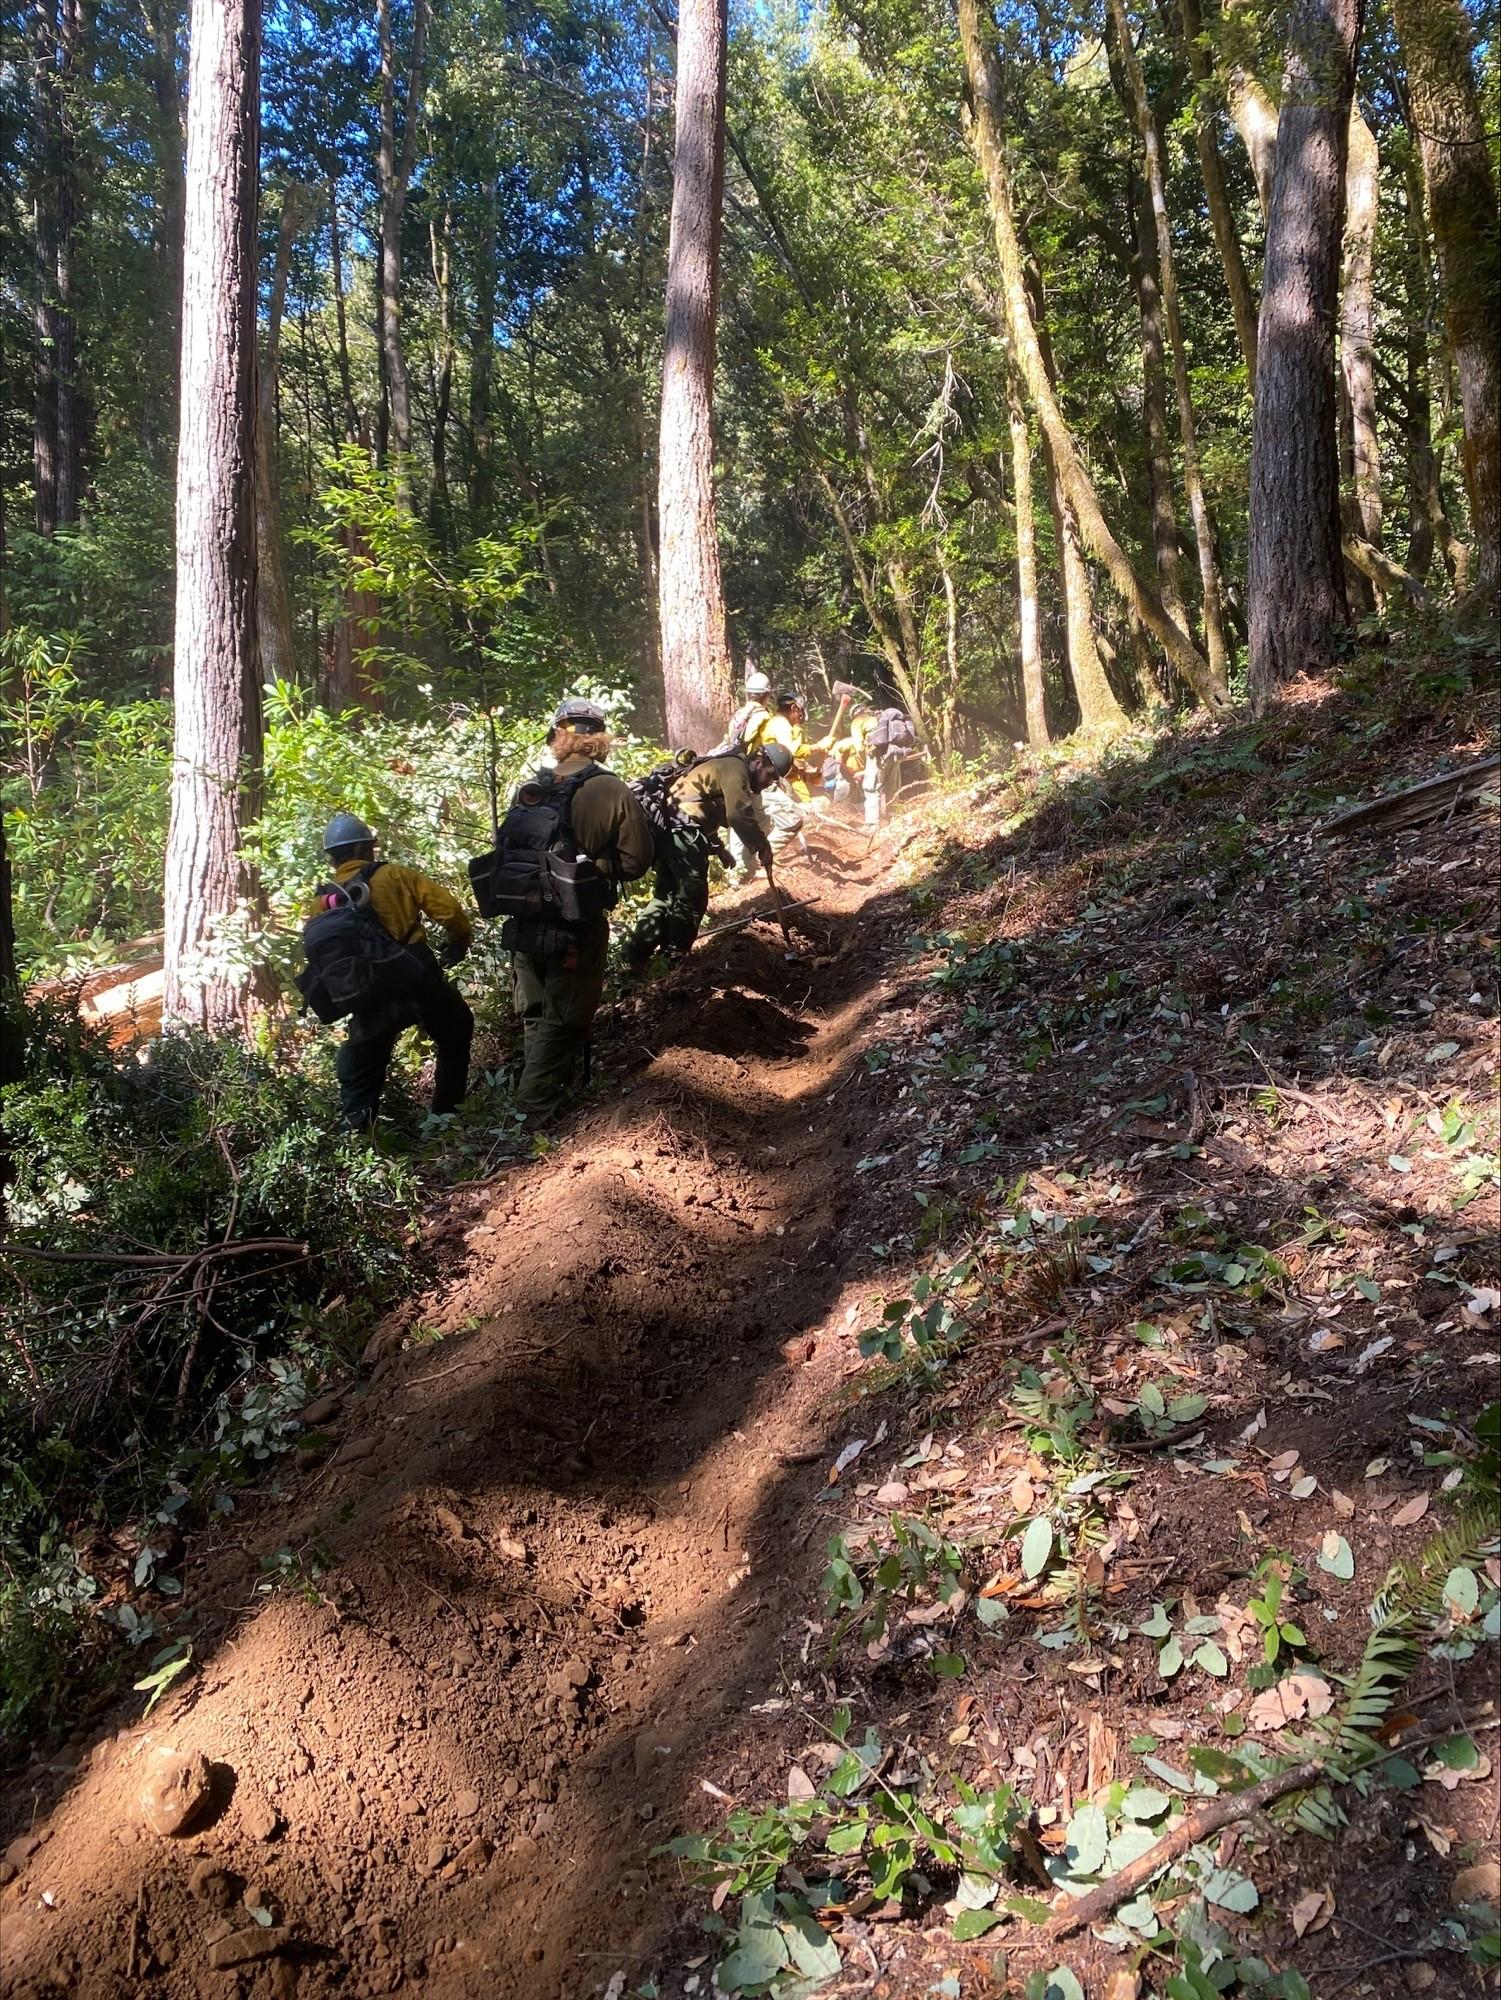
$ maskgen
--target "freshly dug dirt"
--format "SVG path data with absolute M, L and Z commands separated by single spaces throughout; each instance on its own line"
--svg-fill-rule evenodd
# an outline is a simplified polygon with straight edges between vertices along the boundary
M 450 1277 L 387 1329 L 387 1357 L 322 1420 L 337 1449 L 287 1500 L 252 1517 L 243 1541 L 199 1549 L 184 1579 L 202 1631 L 201 1670 L 150 1718 L 29 1775 L 22 1822 L 44 1836 L 3 1892 L 5 1993 L 19 1996 L 225 1993 L 582 1995 L 646 1954 L 675 1914 L 646 1892 L 645 1860 L 705 1750 L 761 1693 L 807 1560 L 790 1538 L 815 1487 L 849 1357 L 838 1337 L 859 1284 L 829 1249 L 850 1201 L 867 1109 L 851 1071 L 883 1001 L 881 970 L 904 921 L 885 874 L 895 840 L 838 829 L 787 870 L 789 890 L 820 900 L 795 916 L 795 960 L 770 921 L 711 942 L 662 988 L 625 1005 L 600 1038 L 615 1082 L 547 1156 L 446 1201 L 432 1228 Z M 162 1746 L 213 1767 L 216 1799 L 168 1840 L 141 1810 L 141 1786 Z M 287 1548 L 308 1586 L 263 1590 L 262 1556 Z M 759 907 L 751 891 L 716 905 L 716 919 Z M 246 1884 L 235 1909 L 222 1908 L 224 1880 Z

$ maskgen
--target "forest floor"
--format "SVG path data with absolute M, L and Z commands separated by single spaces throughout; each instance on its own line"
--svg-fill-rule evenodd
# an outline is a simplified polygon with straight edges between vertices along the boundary
M 1273 1968 L 1298 1968 L 1317 1996 L 1490 1990 L 1470 1951 L 1498 1897 L 1495 1646 L 1478 1637 L 1501 1575 L 1461 1478 L 1498 1365 L 1494 797 L 1411 831 L 1324 837 L 1333 808 L 1489 752 L 1489 700 L 1470 675 L 1376 662 L 1364 684 L 1297 692 L 1268 720 L 1191 728 L 1107 760 L 1012 774 L 898 817 L 879 837 L 833 828 L 787 871 L 801 944 L 791 959 L 770 922 L 704 943 L 685 967 L 602 1023 L 603 1090 L 540 1157 L 433 1195 L 436 1284 L 381 1329 L 363 1371 L 312 1406 L 297 1476 L 191 1548 L 182 1576 L 198 1634 L 196 1666 L 145 1721 L 137 1708 L 30 1766 L 9 1800 L 0 1953 L 7 1996 L 501 1995 L 523 2000 L 694 1994 L 731 1990 L 888 1996 L 1050 1992 L 1056 2000 L 1157 1991 L 1277 1990 Z M 1032 1926 L 1060 1870 L 1098 1874 L 1238 1782 L 1344 1702 L 1384 1577 L 1450 1523 L 1426 1625 L 1374 1720 L 1390 1763 L 1337 1796 L 1350 1823 L 1333 1842 L 1248 1817 L 1209 1837 L 1107 1940 Z M 1259 1688 L 1268 1621 L 1294 1674 Z M 698 1868 L 660 1848 L 707 1835 Z

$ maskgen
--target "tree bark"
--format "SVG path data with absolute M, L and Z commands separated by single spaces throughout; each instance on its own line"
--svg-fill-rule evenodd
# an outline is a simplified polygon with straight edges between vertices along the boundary
M 1412 116 L 1419 137 L 1433 237 L 1438 256 L 1447 339 L 1457 373 L 1464 430 L 1463 464 L 1476 556 L 1476 587 L 1492 595 L 1501 581 L 1501 371 L 1494 326 L 1496 300 L 1501 288 L 1501 227 L 1487 135 L 1475 79 L 1469 27 L 1460 0 L 1396 0 L 1395 17 L 1406 65 Z
M 1030 431 L 1016 370 L 1007 366 L 1007 403 L 1011 450 L 1017 557 L 1017 598 L 1020 670 L 1027 740 L 1034 747 L 1046 746 L 1050 739 L 1046 715 L 1044 675 L 1040 641 L 1037 569 Z
M 1432 305 L 1431 261 L 1417 139 L 1411 134 L 1407 148 L 1405 183 L 1408 226 L 1404 275 L 1408 521 L 1409 542 L 1406 568 L 1422 582 L 1428 577 L 1435 548 L 1441 551 L 1450 581 L 1455 580 L 1455 536 L 1444 505 L 1433 438 L 1429 334 Z
M 1263 216 L 1269 216 L 1275 179 L 1279 118 L 1278 110 L 1252 71 L 1232 48 L 1224 67 L 1226 99 L 1230 115 L 1246 149 Z M 1238 10 L 1234 0 L 1225 0 L 1222 30 L 1238 26 L 1233 19 Z
M 215 930 L 251 889 L 239 854 L 246 807 L 252 805 L 262 750 L 255 624 L 256 558 L 254 529 L 258 111 L 260 16 L 259 0 L 195 0 L 192 6 L 185 229 L 181 411 L 176 516 L 177 571 L 172 804 L 165 863 L 164 1018 L 216 1027 L 245 1019 L 251 981 L 215 951 Z
M 36 0 L 33 9 L 33 307 L 34 361 L 33 488 L 37 531 L 48 536 L 78 520 L 82 475 L 83 409 L 77 374 L 77 333 L 73 275 L 77 198 L 73 134 L 82 22 L 79 0 Z
M 1351 106 L 1345 191 L 1344 265 L 1340 322 L 1340 367 L 1350 435 L 1349 479 L 1355 526 L 1364 540 L 1379 549 L 1382 543 L 1383 515 L 1380 448 L 1376 418 L 1374 343 L 1374 261 L 1379 199 L 1379 154 L 1376 140 L 1356 103 Z
M 659 452 L 659 617 L 669 739 L 675 745 L 706 751 L 719 737 L 732 692 L 719 551 L 713 456 L 713 400 L 723 186 L 727 19 L 726 0 L 683 0 L 679 15 L 673 194 L 669 244 Z
M 498 185 L 488 191 L 484 227 L 477 253 L 474 320 L 470 351 L 468 418 L 468 502 L 477 528 L 483 531 L 493 499 L 493 480 L 490 393 L 493 362 L 500 193 Z
M 1132 260 L 1138 298 L 1143 360 L 1143 410 L 1154 552 L 1160 593 L 1167 614 L 1187 631 L 1188 619 L 1181 586 L 1178 528 L 1173 499 L 1173 482 L 1166 413 L 1166 374 L 1156 240 L 1145 183 L 1133 173 L 1132 201 L 1136 251 Z
M 1238 338 L 1252 388 L 1255 389 L 1257 308 L 1245 262 L 1243 245 L 1228 193 L 1214 125 L 1215 91 L 1213 64 L 1202 40 L 1203 30 L 1198 0 L 1179 0 L 1180 15 L 1195 92 L 1194 107 L 1195 139 L 1210 218 L 1227 287 Z
M 428 0 L 415 0 L 409 68 L 403 96 L 401 145 L 398 155 L 395 61 L 389 0 L 377 0 L 381 87 L 377 172 L 380 202 L 380 262 L 378 292 L 380 344 L 389 416 L 389 449 L 395 459 L 397 499 L 406 507 L 411 507 L 410 463 L 412 440 L 410 387 L 401 328 L 402 222 L 416 154 L 426 37 L 429 17 Z
M 959 0 L 959 25 L 974 108 L 974 140 L 986 186 L 1002 280 L 1002 294 L 1013 353 L 1045 440 L 1056 457 L 1061 484 L 1082 533 L 1133 616 L 1149 629 L 1181 677 L 1210 709 L 1224 706 L 1227 693 L 1184 630 L 1168 616 L 1157 593 L 1141 583 L 1104 519 L 1094 488 L 1047 377 L 1026 296 L 1021 248 L 1016 230 L 1003 137 L 999 84 L 993 55 L 982 40 L 977 0 Z
M 1293 0 L 1277 142 L 1277 164 L 1267 231 L 1251 456 L 1249 541 L 1250 687 L 1258 707 L 1296 674 L 1322 672 L 1332 661 L 1335 636 L 1348 617 L 1341 541 L 1333 332 L 1336 317 L 1349 117 L 1363 0 Z
M 354 392 L 349 349 L 337 177 L 331 173 L 328 180 L 328 191 L 330 226 L 331 275 L 335 311 L 337 344 L 336 353 L 342 405 L 343 433 L 346 442 L 365 441 L 365 430 L 360 418 Z
M 448 438 L 455 354 L 453 332 L 451 278 L 451 250 L 452 210 L 445 210 L 441 238 L 436 226 L 430 229 L 430 248 L 432 272 L 438 299 L 438 356 L 434 402 L 429 513 L 430 529 L 440 549 L 452 546 L 453 528 L 447 468 Z
M 1109 0 L 1142 146 L 1145 176 L 1157 243 L 1157 257 L 1179 419 L 1184 478 L 1194 528 L 1200 575 L 1205 654 L 1212 676 L 1222 685 L 1228 682 L 1229 653 L 1224 633 L 1221 588 L 1213 532 L 1203 485 L 1166 200 L 1164 167 L 1156 124 L 1124 0 Z
M 283 192 L 258 383 L 256 435 L 257 633 L 260 685 L 296 679 L 297 661 L 280 514 L 280 478 L 278 436 L 278 391 L 279 353 L 292 250 L 305 216 L 301 187 L 293 181 Z
M 153 247 L 159 277 L 155 301 L 161 345 L 174 358 L 179 352 L 183 274 L 182 262 L 185 201 L 183 147 L 183 111 L 178 62 L 178 12 L 176 0 L 145 0 L 144 15 L 150 42 L 150 76 L 156 111 L 156 133 L 158 208 Z M 175 438 L 177 425 L 175 402 L 176 374 L 172 371 L 158 430 L 168 438 Z

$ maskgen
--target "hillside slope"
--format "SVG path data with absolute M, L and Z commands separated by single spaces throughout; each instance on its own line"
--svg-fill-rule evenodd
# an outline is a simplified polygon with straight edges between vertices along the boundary
M 1472 1644 L 1500 1583 L 1487 1522 L 1455 1478 L 1496 1372 L 1495 800 L 1407 832 L 1323 837 L 1332 807 L 1487 751 L 1484 695 L 1391 667 L 1342 693 L 1304 690 L 1273 718 L 1127 746 L 1113 761 L 1013 774 L 884 832 L 830 831 L 788 880 L 817 899 L 790 960 L 770 923 L 722 937 L 609 1025 L 606 1089 L 544 1158 L 435 1197 L 432 1235 L 445 1280 L 383 1330 L 366 1379 L 338 1386 L 315 1420 L 307 1473 L 185 1568 L 203 1666 L 155 1711 L 34 1770 L 2 1900 L 7 1994 L 702 1994 L 722 1953 L 722 1983 L 749 1992 L 981 1993 L 1062 1966 L 1091 1994 L 1138 1960 L 1159 1984 L 1206 1956 L 1299 1967 L 1316 1990 L 1481 1992 L 1454 1880 L 1495 1860 L 1493 1646 Z M 1385 1744 L 1408 1732 L 1412 1789 L 1376 1785 L 1337 1845 L 1237 1822 L 1211 1846 L 1214 1936 L 1192 1915 L 1208 1866 L 1194 1861 L 1119 1945 L 1039 1936 L 1005 1898 L 1051 1894 L 1047 1869 L 1124 1819 L 1166 1833 L 1192 1745 L 1278 1750 L 1255 1680 L 1271 1579 L 1282 1579 L 1287 1727 L 1340 1696 L 1387 1568 L 1462 1514 L 1444 1569 L 1472 1577 L 1420 1630 L 1410 1683 L 1377 1716 Z M 136 1799 L 161 1747 L 209 1765 L 209 1797 L 176 1839 L 149 1830 Z M 715 1909 L 660 1844 L 699 1832 L 707 1840 Z M 982 1801 L 989 1846 L 947 1850 L 964 1785 Z M 873 1867 L 904 1798 L 903 1867 Z

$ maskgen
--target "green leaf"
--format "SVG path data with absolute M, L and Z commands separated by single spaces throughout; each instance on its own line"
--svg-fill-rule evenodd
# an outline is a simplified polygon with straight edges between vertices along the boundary
M 1158 1656 L 1158 1670 L 1163 1680 L 1170 1680 L 1180 1672 L 1185 1663 L 1182 1647 L 1176 1634 L 1170 1636 L 1160 1650 Z
M 1044 1990 L 1044 2000 L 1087 2000 L 1084 1990 L 1076 1976 L 1069 1968 L 1060 1966 L 1049 1972 Z
M 1114 1874 L 1138 1859 L 1154 1844 L 1159 1836 L 1159 1830 L 1143 1822 L 1125 1821 L 1111 1837 L 1108 1852 L 1108 1872 Z
M 841 1956 L 833 1939 L 812 1916 L 797 1911 L 782 1926 L 793 1958 L 799 1970 L 809 1977 L 826 1979 L 834 1976 L 841 1970 Z
M 1198 1393 L 1193 1393 L 1173 1398 L 1169 1404 L 1167 1414 L 1174 1423 L 1187 1423 L 1193 1421 L 1203 1414 L 1208 1404 L 1208 1396 Z
M 1076 1876 L 1095 1874 L 1104 1861 L 1109 1839 L 1109 1827 L 1104 1811 L 1096 1804 L 1086 1804 L 1075 1811 L 1068 1824 L 1065 1850 L 1070 1873 Z
M 1023 1538 L 1021 1549 L 1021 1565 L 1024 1576 L 1031 1580 L 1039 1577 L 1047 1566 L 1054 1548 L 1054 1531 L 1052 1521 L 1046 1516 L 1038 1516 L 1031 1521 Z
M 1480 1591 L 1478 1579 L 1474 1571 L 1466 1567 L 1456 1567 L 1449 1572 L 1443 1588 L 1444 1601 L 1453 1616 L 1465 1620 L 1471 1618 L 1478 1607 Z
M 769 1983 L 789 1962 L 789 1949 L 781 1928 L 763 1924 L 746 1925 L 738 1932 L 736 1947 L 721 1963 L 715 1975 L 717 1983 L 725 1991 L 735 1992 Z
M 1434 1754 L 1438 1761 L 1450 1770 L 1463 1771 L 1477 1769 L 1479 1762 L 1479 1752 L 1474 1742 L 1468 1735 L 1453 1735 L 1434 1746 Z
M 1047 1924 L 1052 1915 L 1051 1905 L 1035 1896 L 1017 1895 L 1004 1899 L 1003 1907 L 1008 1912 L 1033 1925 Z
M 1150 1383 L 1143 1388 L 1140 1398 L 1140 1406 L 1151 1418 L 1160 1420 L 1165 1414 L 1166 1408 L 1165 1400 L 1161 1391 L 1156 1384 Z
M 1228 1673 L 1228 1659 L 1219 1645 L 1211 1641 L 1205 1641 L 1193 1654 L 1193 1662 L 1206 1672 L 1215 1677 L 1225 1677 Z
M 1004 1922 L 1004 1914 L 992 1909 L 963 1910 L 955 1921 L 952 1934 L 955 1941 L 966 1941 L 981 1937 Z
M 1172 1629 L 1166 1608 L 1161 1602 L 1154 1603 L 1149 1617 L 1136 1628 L 1142 1635 L 1154 1638 L 1166 1638 Z
M 1007 1620 L 1009 1613 L 1003 1601 L 995 1598 L 988 1598 L 981 1596 L 974 1601 L 975 1616 L 982 1627 L 991 1628 Z
M 1149 1786 L 1135 1785 L 1128 1790 L 1122 1803 L 1122 1811 L 1128 1819 L 1139 1821 L 1150 1821 L 1158 1818 L 1169 1809 L 1173 1802 L 1166 1793 Z
M 966 1663 L 963 1655 L 950 1652 L 934 1653 L 930 1658 L 929 1665 L 934 1672 L 941 1677 L 950 1678 L 959 1678 L 965 1671 Z
M 1354 1280 L 1356 1290 L 1371 1303 L 1379 1302 L 1382 1296 L 1381 1286 L 1370 1277 L 1361 1273 Z
M 1355 1569 L 1353 1554 L 1348 1541 L 1342 1536 L 1335 1536 L 1333 1547 L 1321 1547 L 1317 1560 L 1319 1567 L 1340 1580 L 1349 1580 L 1353 1578 Z
M 1248 1914 L 1258 1907 L 1260 1899 L 1256 1886 L 1249 1878 L 1229 1869 L 1217 1868 L 1203 1882 L 1203 1893 L 1207 1901 L 1235 1914 Z

